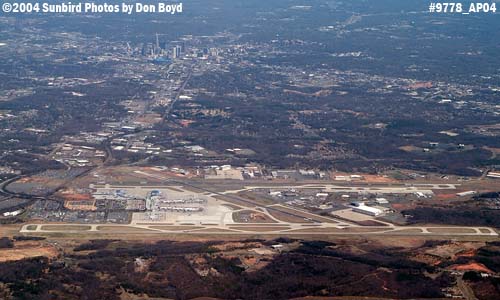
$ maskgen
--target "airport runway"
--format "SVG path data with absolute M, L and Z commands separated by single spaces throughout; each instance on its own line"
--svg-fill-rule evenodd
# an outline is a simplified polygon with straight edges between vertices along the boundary
M 494 229 L 487 227 L 430 226 L 367 226 L 325 223 L 318 224 L 304 223 L 283 223 L 234 223 L 222 225 L 209 225 L 197 224 L 181 225 L 168 223 L 148 224 L 69 224 L 27 224 L 21 227 L 20 233 L 80 233 L 97 234 L 101 233 L 108 234 L 181 234 L 204 235 L 278 235 L 282 236 L 305 235 L 364 235 L 413 236 L 439 236 L 449 238 L 466 236 L 473 237 L 498 237 L 498 233 Z

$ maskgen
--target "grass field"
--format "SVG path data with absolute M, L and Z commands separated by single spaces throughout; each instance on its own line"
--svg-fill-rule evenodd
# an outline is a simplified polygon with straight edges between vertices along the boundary
M 119 232 L 155 232 L 152 230 L 150 230 L 142 228 L 138 228 L 126 226 L 110 226 L 105 225 L 101 226 L 96 227 L 99 231 L 110 232 L 114 231 Z
M 69 225 L 63 224 L 65 225 L 45 225 L 41 226 L 41 230 L 54 231 L 86 231 L 91 229 L 91 227 L 86 225 Z M 33 230 L 35 229 L 31 229 L 29 230 Z
M 195 226 L 148 226 L 153 229 L 168 230 L 177 231 L 198 229 L 204 228 L 205 227 Z
M 291 229 L 290 227 L 276 226 L 231 226 L 230 228 L 232 229 L 248 231 L 262 232 L 273 231 L 278 231 L 282 230 Z
M 449 228 L 429 228 L 428 231 L 432 233 L 473 233 L 477 232 L 473 229 L 469 228 L 455 228 L 451 227 Z
M 309 218 L 313 220 L 320 221 L 326 223 L 339 223 L 332 219 L 320 216 L 303 211 L 289 208 L 281 205 L 276 205 L 271 207 L 274 209 L 268 209 L 269 213 L 273 215 L 276 218 L 285 221 L 284 219 L 293 219 L 296 221 L 286 221 L 293 223 L 307 223 L 312 221 L 305 221 L 304 218 Z M 275 211 L 279 210 L 280 212 Z
M 336 233 L 356 233 L 377 232 L 381 232 L 387 229 L 366 228 L 352 227 L 350 228 L 343 229 L 337 228 L 316 228 L 298 229 L 290 231 L 289 232 L 302 232 L 321 233 L 329 233 L 327 232 Z

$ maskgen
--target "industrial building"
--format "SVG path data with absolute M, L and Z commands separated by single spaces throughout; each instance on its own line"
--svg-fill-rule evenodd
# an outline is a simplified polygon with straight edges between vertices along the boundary
M 371 216 L 379 216 L 383 214 L 383 211 L 380 209 L 374 207 L 366 206 L 364 203 L 360 202 L 353 202 L 355 203 L 351 203 L 352 209 L 353 211 Z
M 489 172 L 487 175 L 487 177 L 492 178 L 500 179 L 500 172 Z
M 474 195 L 478 192 L 475 191 L 464 191 L 466 192 L 461 192 L 456 194 L 457 196 L 462 197 Z
M 375 199 L 375 202 L 380 205 L 384 205 L 389 204 L 389 201 L 385 198 L 379 197 Z

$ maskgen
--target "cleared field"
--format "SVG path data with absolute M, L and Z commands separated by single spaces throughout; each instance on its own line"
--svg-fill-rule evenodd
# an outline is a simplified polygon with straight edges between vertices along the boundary
M 0 249 L 0 262 L 16 261 L 18 260 L 42 256 L 50 258 L 57 257 L 58 253 L 57 249 L 53 246 L 43 246 L 35 243 L 33 246 L 17 246 L 14 248 L 4 249 Z
M 64 224 L 66 225 L 45 225 L 41 226 L 41 230 L 54 231 L 86 231 L 91 229 L 91 227 L 86 225 L 68 225 Z

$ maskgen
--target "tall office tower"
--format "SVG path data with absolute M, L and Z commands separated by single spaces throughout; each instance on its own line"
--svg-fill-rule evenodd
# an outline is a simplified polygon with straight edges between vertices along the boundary
M 175 49 L 178 49 L 174 46 L 172 49 L 172 58 L 175 59 L 177 58 L 177 50 Z
M 127 44 L 127 54 L 130 55 L 131 55 L 133 51 L 131 45 L 130 47 L 130 43 L 128 41 Z
M 173 46 L 172 53 L 172 57 L 175 59 L 180 57 L 181 55 L 181 47 L 179 46 L 175 46 L 174 48 Z
M 142 56 L 146 56 L 148 54 L 148 50 L 146 42 L 145 45 L 144 43 L 142 47 L 141 54 Z

